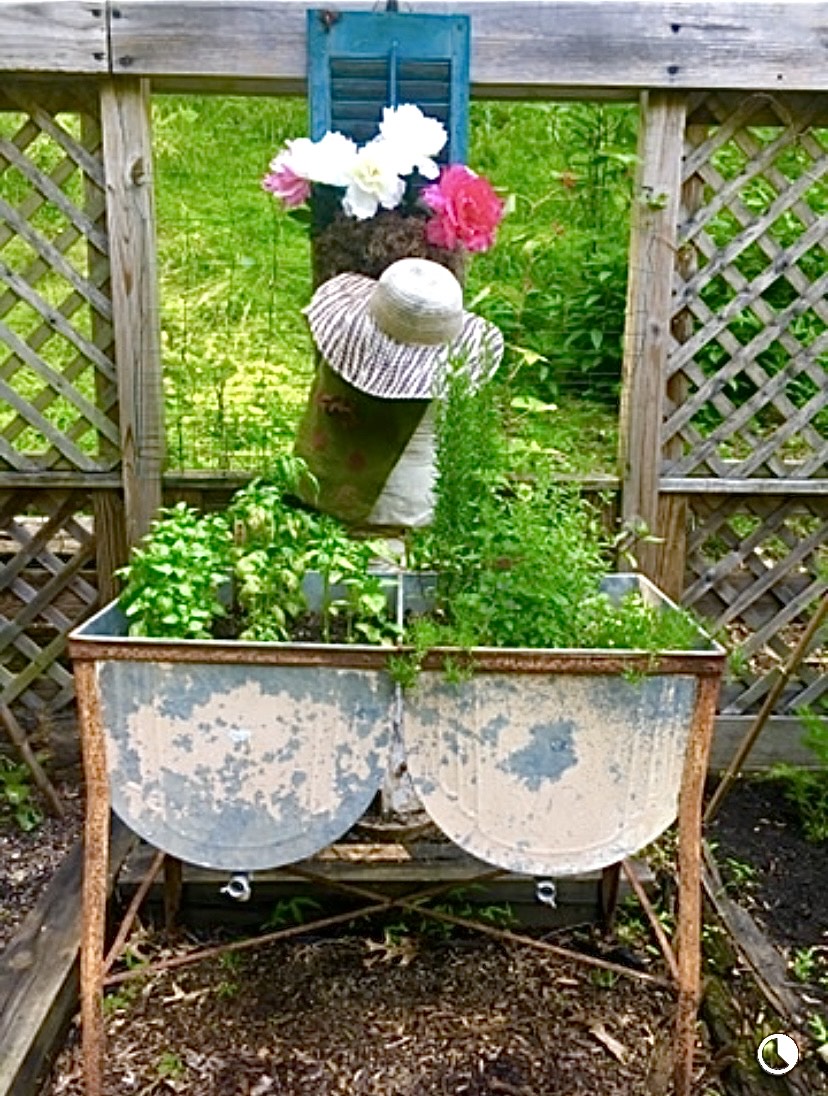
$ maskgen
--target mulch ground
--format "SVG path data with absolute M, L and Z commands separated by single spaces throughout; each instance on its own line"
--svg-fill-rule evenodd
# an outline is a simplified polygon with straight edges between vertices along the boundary
M 621 977 L 608 986 L 604 977 L 517 946 L 477 939 L 442 941 L 396 934 L 390 944 L 379 927 L 372 933 L 273 945 L 252 953 L 208 960 L 198 966 L 160 976 L 115 1001 L 109 1014 L 107 1094 L 184 1092 L 205 1096 L 237 1094 L 247 1096 L 326 1096 L 330 1094 L 416 1096 L 543 1096 L 548 1093 L 632 1096 L 665 1089 L 673 995 Z M 49 1095 L 81 1094 L 79 1052 L 75 1046 L 62 1054 Z
M 76 784 L 59 784 L 57 788 L 65 808 L 65 817 L 61 819 L 48 817 L 34 830 L 24 833 L 9 816 L 0 817 L 0 955 L 40 895 L 65 855 L 83 832 L 83 799 Z

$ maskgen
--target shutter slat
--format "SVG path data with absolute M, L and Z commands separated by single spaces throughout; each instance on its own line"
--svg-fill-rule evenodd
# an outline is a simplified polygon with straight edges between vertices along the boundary
M 337 121 L 347 120 L 356 121 L 373 121 L 376 125 L 380 121 L 383 105 L 376 100 L 367 100 L 347 99 L 339 100 L 335 99 L 332 105 L 332 120 L 335 129 L 339 129 Z
M 399 78 L 403 80 L 410 79 L 430 81 L 438 81 L 448 84 L 451 78 L 451 62 L 430 62 L 401 60 L 398 68 Z
M 331 77 L 335 79 L 352 77 L 385 79 L 387 77 L 388 63 L 388 57 L 374 58 L 357 58 L 337 56 L 331 56 L 329 61 Z
M 400 102 L 413 102 L 420 106 L 427 114 L 434 115 L 434 111 L 425 109 L 426 104 L 445 105 L 445 115 L 448 116 L 450 100 L 450 88 L 446 83 L 436 82 L 411 81 L 400 79 L 398 85 Z
M 372 100 L 379 106 L 385 105 L 388 88 L 388 79 L 376 80 L 368 80 L 354 77 L 346 80 L 336 79 L 332 81 L 332 104 L 347 99 Z

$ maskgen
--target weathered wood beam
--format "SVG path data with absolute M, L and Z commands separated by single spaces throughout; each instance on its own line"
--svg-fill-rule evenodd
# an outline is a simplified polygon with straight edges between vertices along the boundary
M 106 82 L 100 91 L 111 271 L 112 305 L 118 379 L 119 411 L 127 544 L 135 544 L 146 531 L 161 503 L 161 473 L 164 451 L 163 400 L 156 253 L 152 153 L 148 80 L 125 78 Z
M 745 774 L 763 772 L 775 764 L 784 762 L 812 769 L 818 768 L 819 762 L 815 754 L 804 746 L 801 741 L 805 728 L 798 718 L 791 716 L 774 716 L 766 724 L 762 737 L 756 743 L 742 770 Z M 737 716 L 723 714 L 717 720 L 709 766 L 710 772 L 721 772 L 727 767 L 746 732 L 755 720 L 755 716 Z
M 673 2 L 656 5 L 642 1 L 514 2 L 476 0 L 457 3 L 416 0 L 405 9 L 425 13 L 470 13 L 473 37 L 472 88 L 478 95 L 517 96 L 590 88 L 625 89 L 633 96 L 639 88 L 763 88 L 812 89 L 825 87 L 824 11 L 818 3 Z M 268 79 L 295 91 L 303 85 L 305 74 L 305 8 L 374 9 L 375 3 L 242 2 L 232 4 L 127 2 L 113 5 L 112 36 L 113 71 L 155 76 L 242 77 Z
M 823 496 L 828 494 L 828 479 L 779 479 L 757 478 L 667 477 L 660 480 L 660 491 L 667 494 L 710 495 L 731 496 L 737 494 L 741 496 Z
M 622 477 L 622 517 L 633 527 L 641 526 L 661 540 L 661 544 L 642 542 L 636 552 L 639 569 L 657 582 L 662 569 L 659 556 L 668 540 L 662 527 L 659 506 L 659 483 L 662 455 L 662 422 L 670 332 L 672 299 L 671 292 L 676 253 L 676 228 L 681 189 L 681 169 L 687 97 L 675 92 L 655 91 L 644 97 L 638 149 L 638 167 L 631 217 L 631 235 L 624 346 L 622 396 L 619 429 L 619 464 Z
M 32 72 L 106 74 L 109 68 L 109 50 L 107 33 L 106 4 L 101 0 L 68 0 L 45 2 L 15 2 L 0 4 L 0 70 L 8 72 Z
M 0 968 L 0 1096 L 15 1096 L 36 1091 L 46 1068 L 59 1047 L 59 1041 L 77 1007 L 78 991 L 78 957 L 80 937 L 80 902 L 83 850 L 80 840 L 58 868 L 48 886 L 4 952 Z M 122 823 L 114 819 L 109 852 L 109 872 L 107 886 L 110 891 L 120 868 L 137 839 Z
M 741 3 L 734 0 L 684 0 L 655 4 L 642 0 L 523 0 L 519 3 L 502 0 L 413 0 L 405 9 L 422 13 L 468 13 L 473 18 L 472 92 L 480 96 L 513 97 L 584 94 L 604 98 L 635 98 L 639 89 L 743 88 L 809 91 L 825 89 L 828 56 L 823 3 L 798 1 Z M 0 6 L 0 71 L 137 75 L 152 76 L 160 88 L 295 93 L 305 90 L 305 10 L 311 8 L 374 10 L 374 0 L 233 0 L 170 0 L 164 4 L 147 0 L 68 0 L 37 4 L 9 0 Z

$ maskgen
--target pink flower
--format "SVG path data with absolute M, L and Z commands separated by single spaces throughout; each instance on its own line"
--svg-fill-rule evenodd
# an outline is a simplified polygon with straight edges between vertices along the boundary
M 455 164 L 444 168 L 437 183 L 427 187 L 422 192 L 423 200 L 436 214 L 426 224 L 426 238 L 434 245 L 452 249 L 462 246 L 469 251 L 485 251 L 493 244 L 497 227 L 503 217 L 504 205 L 488 181 L 463 165 Z
M 287 208 L 294 208 L 305 202 L 310 196 L 311 186 L 309 181 L 296 173 L 286 162 L 280 162 L 281 157 L 277 157 L 271 164 L 271 171 L 263 177 L 262 184 L 264 189 L 280 198 Z

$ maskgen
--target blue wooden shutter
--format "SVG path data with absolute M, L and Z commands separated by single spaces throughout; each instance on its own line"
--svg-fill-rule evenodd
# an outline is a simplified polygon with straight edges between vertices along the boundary
M 434 15 L 308 10 L 308 73 L 311 137 L 317 141 L 329 130 L 338 130 L 362 145 L 376 135 L 383 107 L 415 102 L 425 114 L 443 121 L 450 138 L 438 159 L 442 162 L 465 163 L 467 153 L 470 35 L 469 17 L 460 15 Z

